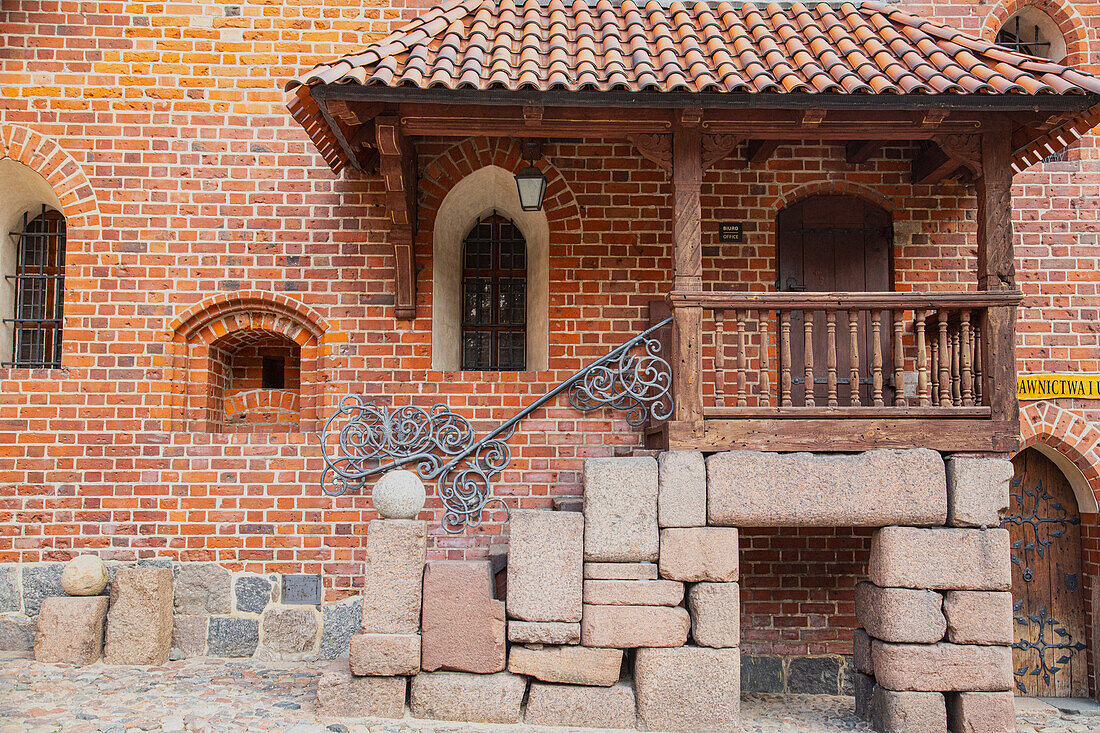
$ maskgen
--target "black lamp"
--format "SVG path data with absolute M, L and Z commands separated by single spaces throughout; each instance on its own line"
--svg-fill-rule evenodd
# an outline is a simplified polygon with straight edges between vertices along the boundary
M 526 156 L 530 164 L 515 175 L 521 207 L 525 211 L 538 211 L 542 209 L 544 197 L 547 185 L 547 179 L 540 169 L 534 165 L 534 160 L 542 155 L 537 142 L 526 142 L 525 147 Z

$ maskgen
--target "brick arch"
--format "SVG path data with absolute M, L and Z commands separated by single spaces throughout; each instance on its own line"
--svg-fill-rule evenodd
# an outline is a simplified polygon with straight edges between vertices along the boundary
M 1079 510 L 1083 513 L 1096 513 L 1100 491 L 1100 431 L 1078 414 L 1049 401 L 1039 401 L 1026 404 L 1021 409 L 1021 451 L 1027 448 L 1036 448 L 1058 465 L 1070 482 L 1078 501 Z
M 993 43 L 997 34 L 1007 21 L 1024 7 L 1033 6 L 1051 18 L 1062 33 L 1067 45 L 1067 64 L 1072 66 L 1085 65 L 1089 63 L 1087 27 L 1076 8 L 1072 4 L 1059 0 L 1001 0 L 992 10 L 983 23 L 980 34 L 983 39 Z
M 80 235 L 80 230 L 98 227 L 100 222 L 98 204 L 95 193 L 80 164 L 56 142 L 30 128 L 17 125 L 0 124 L 0 159 L 7 158 L 20 163 L 36 173 L 49 183 L 61 204 L 70 240 L 89 239 L 88 235 Z
M 516 174 L 528 164 L 520 147 L 514 140 L 503 138 L 467 138 L 450 147 L 426 165 L 420 183 L 422 194 L 420 232 L 431 232 L 434 227 L 436 212 L 449 191 L 468 175 L 487 166 L 494 165 Z M 579 234 L 582 230 L 580 208 L 571 189 L 560 172 L 546 157 L 534 162 L 548 178 L 544 209 L 552 234 L 567 233 Z
M 217 396 L 213 361 L 218 349 L 228 346 L 236 348 L 271 334 L 299 346 L 300 393 L 298 399 L 301 432 L 317 430 L 323 394 L 325 359 L 331 348 L 328 342 L 332 334 L 326 321 L 313 309 L 284 295 L 257 291 L 244 291 L 239 293 L 213 295 L 188 308 L 170 323 L 166 334 L 167 379 L 171 387 L 169 431 L 215 432 L 218 427 L 217 415 L 225 416 L 225 407 Z
M 858 197 L 876 205 L 892 214 L 896 208 L 894 202 L 876 189 L 845 180 L 829 180 L 798 186 L 783 192 L 774 201 L 772 207 L 772 218 L 773 222 L 780 211 L 798 202 L 816 195 L 848 195 Z

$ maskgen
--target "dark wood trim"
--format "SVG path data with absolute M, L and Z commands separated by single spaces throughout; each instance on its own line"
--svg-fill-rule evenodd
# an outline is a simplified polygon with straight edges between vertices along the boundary
M 395 265 L 395 317 L 399 319 L 411 319 L 416 317 L 416 269 L 413 243 L 417 226 L 417 167 L 415 147 L 401 129 L 400 122 L 396 116 L 380 116 L 375 119 L 376 145 L 379 155 L 379 167 L 385 183 L 386 193 L 386 208 L 390 219 L 389 240 L 394 247 Z
M 771 157 L 782 142 L 781 140 L 773 139 L 757 139 L 755 140 L 749 140 L 746 145 L 745 158 L 746 166 L 760 165 L 764 163 Z
M 884 145 L 884 141 L 878 140 L 861 140 L 847 143 L 845 153 L 846 162 L 850 164 L 857 165 L 866 163 L 878 153 Z
M 674 288 L 699 292 L 702 287 L 701 205 L 702 165 L 702 141 L 700 127 L 680 124 L 674 132 L 672 144 Z M 673 311 L 673 362 L 674 376 L 673 389 L 675 418 L 702 424 L 702 308 L 697 306 L 675 307 Z
M 707 419 L 716 418 L 734 418 L 738 419 L 763 418 L 781 420 L 821 418 L 846 419 L 869 418 L 937 418 L 962 419 L 987 419 L 992 415 L 989 407 L 827 407 L 817 406 L 813 407 L 795 406 L 789 407 L 707 407 L 703 411 Z
M 673 450 L 695 450 L 711 452 L 735 449 L 769 450 L 773 451 L 860 452 L 875 448 L 901 448 L 924 447 L 947 452 L 1013 452 L 1019 448 L 1019 420 L 930 419 L 926 418 L 868 419 L 804 419 L 798 420 L 752 419 L 705 420 L 701 432 L 690 422 L 676 421 L 668 423 L 668 449 Z
M 862 308 L 904 309 L 919 308 L 986 308 L 1018 305 L 1023 299 L 1023 293 L 1017 290 L 954 292 L 774 292 L 754 293 L 710 291 L 700 292 L 675 290 L 667 297 L 674 306 L 693 305 L 711 309 L 751 309 L 771 308 L 794 309 L 812 308 L 816 309 L 857 307 Z

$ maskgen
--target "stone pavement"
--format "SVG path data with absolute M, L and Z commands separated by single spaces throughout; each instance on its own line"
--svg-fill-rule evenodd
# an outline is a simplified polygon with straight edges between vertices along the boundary
M 27 658 L 0 658 L 0 733 L 43 733 L 50 730 L 76 733 L 152 731 L 205 733 L 244 731 L 284 731 L 292 733 L 437 733 L 459 731 L 494 733 L 546 730 L 525 726 L 499 726 L 421 721 L 410 719 L 366 725 L 343 724 L 315 718 L 314 699 L 319 663 L 263 663 L 252 660 L 194 659 L 148 668 L 96 665 L 80 668 L 35 663 Z M 743 699 L 743 732 L 748 733 L 834 733 L 870 730 L 870 726 L 854 717 L 852 697 L 745 695 Z M 1023 701 L 1019 707 L 1018 725 L 1020 733 L 1100 733 L 1100 715 L 1063 713 L 1040 701 Z

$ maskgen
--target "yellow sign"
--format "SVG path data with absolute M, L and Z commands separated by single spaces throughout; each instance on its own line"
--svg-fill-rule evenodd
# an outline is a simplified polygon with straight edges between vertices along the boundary
M 1100 375 L 1047 374 L 1018 376 L 1018 397 L 1021 401 L 1064 398 L 1071 399 L 1093 399 L 1100 400 Z

